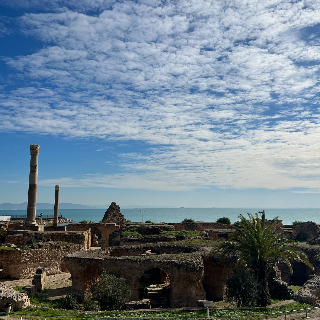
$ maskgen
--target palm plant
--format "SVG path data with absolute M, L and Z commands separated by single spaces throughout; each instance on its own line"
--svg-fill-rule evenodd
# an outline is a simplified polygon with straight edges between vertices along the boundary
M 221 246 L 222 252 L 222 256 L 237 256 L 238 260 L 237 263 L 243 266 L 253 272 L 261 288 L 258 299 L 259 306 L 266 306 L 271 303 L 267 280 L 267 275 L 278 262 L 282 261 L 288 265 L 292 274 L 292 268 L 291 261 L 295 260 L 304 263 L 313 269 L 313 267 L 308 260 L 306 255 L 296 247 L 290 245 L 284 235 L 276 225 L 277 219 L 273 219 L 270 223 L 266 223 L 265 212 L 263 211 L 253 215 L 248 213 L 249 219 L 246 219 L 243 215 L 239 215 L 240 221 L 233 226 L 235 232 L 229 236 L 231 241 L 224 242 Z

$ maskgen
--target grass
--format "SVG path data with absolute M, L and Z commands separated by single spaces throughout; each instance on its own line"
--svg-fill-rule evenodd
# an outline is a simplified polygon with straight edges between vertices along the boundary
M 197 236 L 203 235 L 203 232 L 199 231 L 162 231 L 161 234 L 168 235 L 173 235 L 175 236 L 180 235 L 184 235 L 188 237 Z
M 301 287 L 302 286 L 295 286 L 293 285 L 288 287 L 294 291 L 294 292 L 298 291 Z
M 19 312 L 12 312 L 11 315 L 19 317 L 20 314 L 23 314 L 23 319 L 39 319 L 39 316 L 45 317 L 49 317 L 53 320 L 80 317 L 104 317 L 117 319 L 123 317 L 131 317 L 131 319 L 151 318 L 162 317 L 160 318 L 171 317 L 205 317 L 207 311 L 202 309 L 196 310 L 175 310 L 165 311 L 153 310 L 142 312 L 115 311 L 101 312 L 87 312 L 76 310 L 68 310 L 54 309 L 59 306 L 59 304 L 40 297 L 33 297 L 31 303 L 38 307 L 29 307 Z M 210 309 L 210 316 L 216 319 L 215 317 L 229 317 L 242 315 L 247 319 L 265 319 L 265 316 L 256 316 L 256 314 L 268 314 L 268 317 L 277 317 L 273 313 L 283 312 L 308 308 L 312 306 L 295 302 L 286 305 L 270 308 L 236 309 Z M 219 306 L 220 308 L 225 306 L 220 303 L 215 305 L 215 307 Z
M 0 250 L 15 250 L 15 248 L 11 247 L 4 246 L 0 246 Z

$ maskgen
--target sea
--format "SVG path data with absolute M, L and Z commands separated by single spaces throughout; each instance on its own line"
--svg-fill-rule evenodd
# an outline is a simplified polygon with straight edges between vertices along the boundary
M 178 223 L 185 219 L 192 219 L 195 221 L 210 222 L 214 222 L 219 218 L 224 217 L 228 217 L 232 223 L 239 221 L 239 214 L 243 215 L 244 217 L 248 217 L 247 213 L 255 213 L 261 211 L 261 208 L 257 209 L 258 208 L 138 208 L 134 209 L 121 209 L 121 212 L 127 220 L 131 220 L 133 222 L 144 222 L 148 220 L 152 221 L 154 223 L 159 223 L 163 222 L 170 223 Z M 291 224 L 295 221 L 303 221 L 301 222 L 312 221 L 320 225 L 320 209 L 306 208 L 284 209 L 265 209 L 266 217 L 268 219 L 279 218 L 277 219 L 282 220 L 285 225 Z M 99 222 L 103 219 L 106 209 L 63 209 L 59 210 L 59 216 L 61 215 L 65 218 L 71 219 L 75 222 L 85 221 Z M 27 210 L 0 210 L 0 216 L 7 215 L 18 216 L 27 214 Z M 53 215 L 53 209 L 37 210 L 37 217 L 41 212 L 44 216 L 49 215 Z

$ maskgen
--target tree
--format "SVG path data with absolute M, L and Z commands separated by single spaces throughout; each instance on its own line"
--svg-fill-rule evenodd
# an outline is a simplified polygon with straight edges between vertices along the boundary
M 217 220 L 216 222 L 224 224 L 226 224 L 230 225 L 231 223 L 230 219 L 227 217 L 223 217 L 218 219 Z
M 273 219 L 267 226 L 264 210 L 254 215 L 248 213 L 249 219 L 246 219 L 243 215 L 239 215 L 240 221 L 234 224 L 234 233 L 230 235 L 230 241 L 221 244 L 222 256 L 237 256 L 238 259 L 237 264 L 243 265 L 247 269 L 254 274 L 260 286 L 260 290 L 257 302 L 259 306 L 266 306 L 271 303 L 267 280 L 267 276 L 269 273 L 278 262 L 282 261 L 288 265 L 292 274 L 291 260 L 295 260 L 304 263 L 313 269 L 313 267 L 308 260 L 306 255 L 296 247 L 290 245 L 283 232 L 280 232 L 280 228 L 276 226 L 277 219 Z
M 100 310 L 119 310 L 124 307 L 125 303 L 129 301 L 131 294 L 130 287 L 126 283 L 126 279 L 122 277 L 118 278 L 114 275 L 110 274 L 105 271 L 103 271 L 98 282 L 91 288 L 93 299 L 98 301 L 100 306 Z
M 226 288 L 227 286 L 226 295 L 228 300 L 236 302 L 238 307 L 255 307 L 257 304 L 257 299 L 259 290 L 259 286 L 257 280 L 253 274 L 244 269 L 236 269 L 235 272 L 226 279 Z

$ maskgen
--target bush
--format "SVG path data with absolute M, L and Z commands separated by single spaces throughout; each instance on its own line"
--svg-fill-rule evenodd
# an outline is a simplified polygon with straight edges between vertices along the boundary
M 83 305 L 83 309 L 86 311 L 100 311 L 100 308 L 96 300 L 95 302 L 94 300 L 90 298 L 86 300 L 85 300 L 82 305 Z
M 95 223 L 93 221 L 89 220 L 90 221 L 84 220 L 83 220 L 78 223 L 83 224 L 88 224 Z
M 103 271 L 98 282 L 94 285 L 91 289 L 93 295 L 93 299 L 98 301 L 101 310 L 109 310 L 107 311 L 116 310 L 121 310 L 129 300 L 131 295 L 130 287 L 126 284 L 126 280 L 122 277 L 118 278 L 114 275 L 110 274 L 105 271 Z
M 144 222 L 147 223 L 151 224 L 154 223 L 150 220 L 148 220 Z
M 303 222 L 301 221 L 297 221 L 297 220 L 292 223 L 293 226 L 297 226 L 301 224 Z
M 72 310 L 81 308 L 80 307 L 80 305 L 79 305 L 77 296 L 76 296 L 72 294 L 67 294 L 66 297 L 60 299 L 59 304 L 59 306 L 63 309 Z
M 194 223 L 195 221 L 191 218 L 186 218 L 181 222 L 184 223 Z
M 229 301 L 235 301 L 238 307 L 253 307 L 257 306 L 258 301 L 257 301 L 259 294 L 259 286 L 257 281 L 254 275 L 246 270 L 240 269 L 241 270 L 236 270 L 233 274 L 226 279 L 226 285 L 227 289 L 226 291 L 226 295 Z
M 286 283 L 279 280 L 275 278 L 269 278 L 268 281 L 268 285 L 270 294 L 272 299 L 283 300 L 287 300 L 291 299 L 292 293 L 293 295 L 293 291 L 292 289 L 288 287 Z
M 226 217 L 221 217 L 223 218 L 219 218 L 216 222 L 224 224 L 230 225 L 231 223 L 230 219 Z

